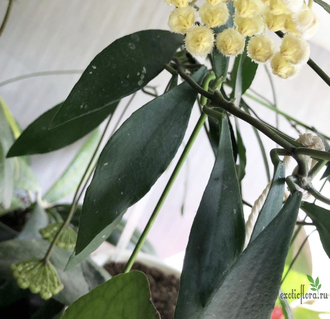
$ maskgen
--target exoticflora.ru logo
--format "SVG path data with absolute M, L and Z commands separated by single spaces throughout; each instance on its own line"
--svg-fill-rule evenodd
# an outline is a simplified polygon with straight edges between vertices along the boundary
M 312 277 L 308 275 L 307 276 L 307 277 L 311 284 L 311 290 L 315 292 L 311 293 L 306 293 L 305 290 L 305 285 L 301 285 L 300 290 L 301 291 L 297 292 L 297 289 L 292 289 L 292 291 L 288 293 L 284 293 L 284 292 L 280 294 L 280 298 L 283 300 L 288 299 L 300 299 L 300 303 L 302 304 L 304 299 L 305 300 L 306 300 L 328 299 L 328 293 L 322 293 L 319 291 L 322 286 L 319 281 L 319 280 L 318 276 L 314 281 Z

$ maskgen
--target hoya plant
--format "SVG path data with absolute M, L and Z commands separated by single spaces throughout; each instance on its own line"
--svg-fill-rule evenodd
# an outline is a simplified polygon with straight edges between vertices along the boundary
M 300 273 L 293 267 L 307 240 L 301 241 L 297 254 L 294 248 L 304 225 L 316 227 L 326 254 L 330 257 L 330 199 L 314 187 L 315 180 L 323 179 L 325 184 L 330 177 L 328 136 L 277 109 L 260 95 L 251 95 L 248 91 L 260 66 L 264 64 L 274 75 L 284 79 L 293 78 L 303 66 L 315 71 L 313 81 L 323 81 L 330 87 L 330 77 L 309 57 L 310 49 L 308 41 L 319 27 L 319 21 L 312 8 L 314 1 L 258 0 L 206 0 L 166 0 L 173 7 L 168 24 L 170 30 L 144 30 L 117 39 L 97 55 L 86 68 L 66 99 L 43 114 L 22 131 L 5 103 L 1 99 L 0 116 L 0 307 L 7 307 L 22 299 L 38 295 L 45 300 L 30 318 L 142 318 L 161 318 L 151 301 L 148 281 L 144 273 L 130 270 L 140 251 L 152 251 L 146 239 L 184 164 L 201 130 L 205 130 L 214 155 L 214 164 L 191 228 L 180 283 L 175 319 L 242 318 L 308 318 L 310 310 L 299 309 L 293 312 L 285 295 L 285 282 L 292 272 Z M 128 208 L 141 200 L 170 165 L 182 144 L 184 148 L 142 234 L 136 232 L 131 241 L 134 248 L 122 274 L 111 277 L 88 257 L 105 241 L 115 242 L 124 224 L 122 220 Z M 242 186 L 247 160 L 246 151 L 238 120 L 246 122 L 254 129 L 262 154 L 269 182 L 253 206 L 242 199 Z M 88 134 L 85 143 L 59 179 L 45 192 L 40 189 L 29 164 L 29 155 L 52 152 L 75 142 Z M 114 112 L 125 113 L 121 100 L 145 89 L 163 70 L 171 75 L 163 95 L 153 94 L 153 99 L 133 113 L 115 131 L 102 149 L 103 142 Z M 247 95 L 289 121 L 295 129 L 304 128 L 306 133 L 293 137 L 262 120 L 248 105 Z M 200 116 L 187 142 L 183 143 L 193 108 L 199 108 Z M 321 286 L 318 278 L 313 280 L 310 267 L 304 275 L 305 284 L 318 294 Z M 7 221 L 17 218 L 19 211 L 27 211 L 30 217 L 15 231 Z M 260 133 L 279 146 L 266 153 Z M 73 192 L 73 201 L 67 204 L 57 203 Z M 5 27 L 13 1 L 10 1 L 1 32 Z M 242 206 L 251 207 L 249 217 L 245 220 Z M 320 0 L 315 3 L 330 12 L 328 4 Z M 306 214 L 303 220 L 297 218 L 300 209 Z M 289 162 L 295 162 L 295 170 L 289 169 Z

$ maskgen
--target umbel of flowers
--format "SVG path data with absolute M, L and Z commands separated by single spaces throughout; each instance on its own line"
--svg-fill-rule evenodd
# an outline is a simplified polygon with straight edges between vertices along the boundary
M 274 74 L 285 79 L 296 75 L 302 65 L 307 63 L 310 53 L 310 47 L 307 41 L 318 30 L 319 22 L 311 7 L 312 1 L 308 1 L 310 5 L 305 4 L 304 0 L 231 0 L 227 1 L 219 0 L 207 0 L 200 8 L 193 6 L 196 1 L 180 0 L 165 0 L 168 4 L 176 7 L 170 15 L 168 25 L 173 32 L 185 34 L 185 44 L 187 51 L 196 56 L 206 56 L 212 52 L 215 42 L 217 50 L 227 56 L 236 56 L 244 51 L 246 41 L 248 40 L 247 51 L 251 59 L 257 63 L 269 63 Z M 232 1 L 235 8 L 235 13 L 233 18 L 234 28 L 227 28 L 215 36 L 213 28 L 225 25 L 230 16 L 227 4 Z M 272 32 L 285 32 L 281 45 L 277 48 L 272 38 L 267 34 L 268 30 Z

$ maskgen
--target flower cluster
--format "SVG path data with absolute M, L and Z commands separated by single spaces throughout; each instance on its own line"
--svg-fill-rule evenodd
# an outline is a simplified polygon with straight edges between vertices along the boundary
M 29 288 L 32 293 L 39 293 L 41 297 L 46 300 L 51 298 L 53 294 L 54 295 L 59 293 L 64 287 L 60 279 L 54 266 L 50 262 L 46 262 L 46 263 L 42 260 L 35 258 L 29 260 L 21 262 L 17 264 L 12 264 L 11 268 L 14 277 L 17 281 L 18 286 L 23 289 Z
M 245 47 L 246 37 L 251 37 L 247 46 L 247 51 L 251 59 L 257 63 L 263 63 L 270 62 L 273 73 L 285 79 L 291 77 L 297 73 L 300 67 L 308 61 L 310 53 L 310 48 L 307 41 L 317 30 L 319 24 L 316 14 L 301 0 L 208 0 L 200 7 L 198 12 L 187 0 L 166 0 L 167 4 L 177 6 L 170 15 L 168 25 L 173 32 L 186 34 L 185 41 L 186 48 L 192 55 L 205 56 L 211 53 L 215 42 L 217 49 L 225 56 L 235 56 L 242 53 Z M 213 28 L 225 25 L 230 16 L 227 3 L 232 1 L 236 11 L 233 19 L 235 26 L 231 28 L 227 28 L 215 36 Z M 285 35 L 278 51 L 272 38 L 267 35 L 267 29 L 272 32 L 283 31 Z M 201 22 L 196 23 L 198 14 Z
M 77 233 L 71 227 L 67 226 L 61 231 L 61 232 L 56 242 L 56 245 L 60 248 L 69 249 L 73 249 L 75 246 L 77 238 Z M 53 241 L 55 236 L 59 230 L 62 225 L 62 223 L 53 223 L 55 224 L 51 224 L 44 228 L 39 230 L 39 231 L 43 238 L 48 240 L 49 242 Z

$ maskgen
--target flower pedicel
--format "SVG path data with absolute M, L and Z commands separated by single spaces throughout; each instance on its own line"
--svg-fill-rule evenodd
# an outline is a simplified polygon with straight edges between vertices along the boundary
M 310 47 L 307 41 L 318 29 L 319 21 L 312 9 L 301 0 L 206 0 L 197 11 L 193 6 L 196 1 L 178 0 L 166 0 L 167 4 L 176 6 L 169 18 L 169 27 L 174 32 L 186 34 L 185 43 L 187 51 L 196 56 L 205 56 L 211 53 L 214 48 L 213 44 L 216 36 L 216 49 L 224 55 L 229 56 L 235 56 L 242 53 L 247 42 L 247 53 L 255 63 L 269 63 L 274 74 L 285 79 L 292 77 L 297 74 L 302 65 L 307 63 L 310 53 Z M 280 46 L 277 50 L 275 43 L 267 34 L 267 29 L 271 32 L 280 31 L 286 33 Z M 218 34 L 214 34 L 213 28 L 225 25 L 228 19 L 232 19 L 235 24 L 234 28 L 226 28 Z M 227 6 L 232 1 L 236 13 L 231 18 Z M 201 23 L 196 24 L 199 15 Z

